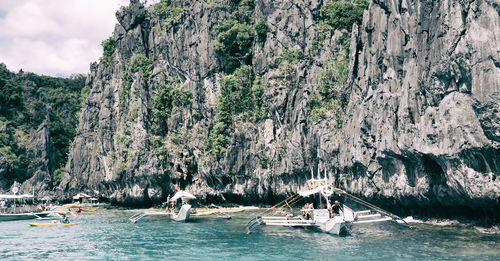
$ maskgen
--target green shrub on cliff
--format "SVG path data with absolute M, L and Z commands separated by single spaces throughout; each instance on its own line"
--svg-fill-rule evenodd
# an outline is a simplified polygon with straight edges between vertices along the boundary
M 293 76 L 296 72 L 296 67 L 304 57 L 302 49 L 298 46 L 291 49 L 284 47 L 280 56 L 274 60 L 274 64 L 271 66 L 277 66 L 279 70 L 279 78 L 283 81 L 289 81 L 293 79 Z
M 318 90 L 324 100 L 340 99 L 340 89 L 347 78 L 348 70 L 348 65 L 346 60 L 340 60 L 329 61 L 325 63 L 324 68 L 320 73 L 320 85 Z
M 160 2 L 156 3 L 153 7 L 153 13 L 159 17 L 161 18 L 165 18 L 168 17 L 169 13 L 169 9 L 171 4 L 171 0 L 161 0 Z
M 62 179 L 64 176 L 65 172 L 64 168 L 60 168 L 60 169 L 55 170 L 52 176 L 52 180 L 54 184 L 59 184 Z
M 127 164 L 129 164 L 125 161 L 122 161 L 118 163 L 115 168 L 115 173 L 119 175 L 123 173 L 127 168 Z
M 161 0 L 160 2 L 155 4 L 153 7 L 153 14 L 154 14 L 164 21 L 161 25 L 162 29 L 166 29 L 164 28 L 171 22 L 176 19 L 184 12 L 184 8 L 181 6 L 172 6 L 171 4 L 171 0 Z
M 318 121 L 322 119 L 327 119 L 331 118 L 335 119 L 337 123 L 337 127 L 341 128 L 341 105 L 340 101 L 341 97 L 341 88 L 347 78 L 348 70 L 347 60 L 342 59 L 330 61 L 325 64 L 324 68 L 320 73 L 320 84 L 319 88 L 311 93 L 308 100 L 309 115 L 313 121 Z
M 249 24 L 253 23 L 253 14 L 255 6 L 254 0 L 232 0 L 233 4 L 237 4 L 236 12 L 240 22 Z
M 84 103 L 89 96 L 90 95 L 90 91 L 91 91 L 89 87 L 86 87 L 82 88 L 82 89 L 80 93 L 80 100 L 82 105 L 82 107 Z
M 253 25 L 254 21 L 253 16 L 255 5 L 253 0 L 231 0 L 232 6 L 232 15 L 222 21 L 214 28 L 216 36 L 214 42 L 215 48 L 221 57 L 225 72 L 230 73 L 234 72 L 239 67 L 243 65 L 251 65 L 252 59 L 252 44 L 255 37 L 256 30 Z M 263 28 L 263 24 L 259 24 L 259 28 L 261 35 Z
M 170 118 L 172 112 L 174 108 L 185 107 L 192 103 L 192 95 L 190 91 L 183 89 L 181 85 L 177 83 L 168 83 L 159 85 L 155 90 L 152 98 L 153 110 L 153 129 L 157 134 L 162 135 L 166 134 L 168 129 L 167 123 Z
M 138 72 L 140 68 L 141 69 L 143 73 L 145 78 L 148 78 L 151 74 L 153 69 L 152 62 L 149 58 L 142 54 L 137 54 L 132 57 L 132 58 L 130 62 L 130 68 L 133 73 Z
M 217 122 L 214 127 L 210 132 L 207 144 L 210 152 L 216 154 L 220 154 L 224 152 L 227 145 L 227 135 L 229 135 L 229 131 L 233 124 L 239 121 L 252 121 L 256 122 L 266 118 L 268 111 L 262 100 L 262 96 L 264 91 L 264 86 L 258 77 L 254 78 L 251 66 L 245 65 L 235 70 L 235 72 L 220 79 L 221 91 L 218 97 L 217 104 Z
M 224 71 L 227 73 L 231 73 L 242 65 L 247 65 L 251 64 L 252 54 L 252 44 L 254 37 L 254 30 L 252 26 L 248 24 L 239 22 L 234 16 L 230 18 L 222 21 L 215 28 L 217 35 L 215 41 L 215 48 L 222 57 L 222 61 L 224 66 Z
M 263 98 L 265 86 L 262 82 L 260 77 L 256 77 L 253 83 L 251 94 L 252 94 L 252 105 L 251 109 L 252 109 L 250 117 L 248 119 L 255 122 L 259 122 L 264 120 L 267 119 L 268 113 L 268 108 L 264 103 Z
M 209 153 L 219 156 L 225 154 L 227 150 L 227 130 L 228 126 L 222 122 L 218 122 L 210 132 L 208 140 L 207 139 L 206 144 L 209 149 Z
M 262 20 L 261 20 L 254 25 L 254 27 L 258 41 L 261 45 L 263 47 L 267 38 L 268 27 L 266 21 Z
M 103 41 L 102 41 L 101 45 L 103 48 L 103 55 L 100 60 L 102 64 L 103 63 L 106 67 L 108 65 L 111 59 L 111 57 L 115 51 L 116 47 L 116 43 L 114 38 L 113 37 L 109 37 L 109 38 Z
M 232 74 L 222 78 L 219 81 L 221 85 L 221 92 L 219 98 L 219 104 L 221 99 L 226 99 L 229 101 L 229 105 L 228 109 L 231 114 L 235 115 L 243 112 L 253 107 L 252 104 L 251 87 L 252 89 L 252 68 L 247 65 L 239 68 Z
M 121 83 L 119 93 L 119 105 L 121 110 L 125 110 L 127 106 L 126 107 L 129 97 L 129 95 L 133 80 L 132 78 L 126 70 L 124 64 L 122 64 L 121 81 Z
M 320 10 L 321 16 L 321 20 L 320 27 L 322 31 L 331 30 L 338 30 L 345 29 L 351 31 L 352 27 L 354 23 L 360 24 L 362 21 L 364 9 L 365 11 L 368 7 L 370 2 L 369 0 L 334 0 L 322 6 Z
M 343 35 L 339 38 L 339 42 L 340 44 L 343 48 L 347 57 L 349 55 L 349 51 L 351 39 L 350 35 Z
M 251 66 L 246 65 L 237 69 L 234 73 L 224 77 L 219 80 L 221 87 L 221 91 L 218 97 L 218 113 L 220 114 L 219 121 L 223 120 L 226 124 L 231 125 L 235 121 L 243 120 L 248 121 L 259 121 L 267 116 L 267 109 L 263 103 L 262 98 L 264 87 L 259 77 L 254 78 L 252 68 Z

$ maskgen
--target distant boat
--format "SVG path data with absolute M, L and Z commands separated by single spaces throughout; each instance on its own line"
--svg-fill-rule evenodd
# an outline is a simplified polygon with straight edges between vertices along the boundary
M 33 219 L 45 217 L 51 213 L 50 211 L 31 211 L 23 206 L 20 211 L 17 207 L 11 208 L 7 208 L 6 205 L 7 205 L 6 201 L 10 200 L 14 201 L 14 205 L 18 201 L 24 204 L 26 200 L 33 200 L 34 196 L 28 194 L 16 195 L 18 188 L 14 185 L 12 189 L 14 195 L 6 194 L 0 194 L 0 199 L 1 211 L 4 213 L 0 213 L 0 221 L 4 221 L 23 220 Z
M 42 218 L 48 216 L 51 212 L 45 211 L 47 212 L 43 212 L 23 213 L 16 214 L 10 213 L 4 213 L 0 214 L 0 221 L 6 221 L 23 220 L 27 220 L 31 219 Z
M 185 203 L 181 205 L 180 210 L 176 211 L 173 209 L 167 212 L 147 212 L 136 214 L 128 219 L 133 223 L 135 223 L 141 219 L 148 216 L 166 216 L 173 220 L 180 222 L 185 222 L 189 219 L 192 205 Z M 196 197 L 188 192 L 184 191 L 178 191 L 170 200 L 170 202 L 174 202 L 180 199 L 184 202 L 186 202 L 191 199 L 196 199 Z

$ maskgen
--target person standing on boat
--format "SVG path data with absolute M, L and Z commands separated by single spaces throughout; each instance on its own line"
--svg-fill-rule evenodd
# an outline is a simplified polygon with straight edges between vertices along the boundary
M 170 195 L 169 193 L 167 198 L 166 205 L 166 212 L 168 213 L 170 209 L 169 202 L 170 204 Z
M 333 215 L 340 215 L 340 210 L 341 212 L 342 208 L 339 203 L 340 202 L 336 200 L 332 208 L 333 212 Z

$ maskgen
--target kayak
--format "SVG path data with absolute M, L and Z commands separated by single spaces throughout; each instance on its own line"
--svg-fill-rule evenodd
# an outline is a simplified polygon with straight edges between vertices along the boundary
M 29 225 L 33 227 L 40 227 L 57 226 L 69 226 L 78 225 L 78 223 L 30 223 Z

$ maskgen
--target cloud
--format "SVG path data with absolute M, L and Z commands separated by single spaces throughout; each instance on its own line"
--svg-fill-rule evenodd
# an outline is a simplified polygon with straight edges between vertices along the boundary
M 88 73 L 89 65 L 92 61 L 97 61 L 102 54 L 101 41 L 112 35 L 113 30 L 116 23 L 115 12 L 120 6 L 129 3 L 124 0 L 42 0 L 0 0 L 0 61 L 6 64 L 9 69 L 15 71 L 22 70 L 48 75 L 64 75 L 68 76 L 73 73 Z

